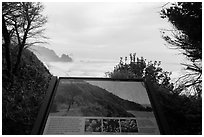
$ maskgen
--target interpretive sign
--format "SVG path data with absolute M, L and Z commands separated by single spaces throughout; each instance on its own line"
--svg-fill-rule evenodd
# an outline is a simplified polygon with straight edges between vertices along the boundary
M 41 123 L 41 134 L 49 134 L 53 135 L 58 134 L 146 134 L 161 134 L 159 126 L 158 120 L 155 114 L 155 108 L 153 108 L 151 99 L 149 97 L 150 95 L 147 90 L 145 83 L 141 80 L 115 80 L 103 78 L 59 78 L 51 96 L 50 102 L 44 116 L 44 123 Z

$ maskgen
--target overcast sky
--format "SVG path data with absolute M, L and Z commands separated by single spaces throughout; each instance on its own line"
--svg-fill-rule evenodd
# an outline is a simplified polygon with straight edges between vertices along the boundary
M 156 2 L 152 3 L 115 3 L 95 3 L 91 2 L 81 3 L 80 2 L 74 3 L 69 2 L 65 3 L 58 3 L 44 3 L 45 6 L 44 13 L 48 18 L 46 35 L 50 38 L 50 45 L 46 45 L 51 49 L 54 49 L 57 54 L 60 55 L 64 53 L 71 55 L 75 59 L 86 59 L 115 60 L 119 61 L 120 56 L 129 56 L 129 53 L 133 53 L 136 52 L 138 57 L 142 56 L 148 60 L 153 60 L 162 61 L 163 67 L 165 70 L 172 71 L 177 71 L 181 68 L 180 64 L 183 60 L 178 51 L 170 49 L 163 44 L 167 43 L 162 39 L 160 31 L 162 29 L 171 27 L 167 20 L 160 19 L 160 13 L 161 7 L 166 3 L 160 3 Z

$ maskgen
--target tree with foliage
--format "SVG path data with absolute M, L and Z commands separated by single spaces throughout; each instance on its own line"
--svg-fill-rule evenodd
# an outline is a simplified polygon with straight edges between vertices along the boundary
M 17 53 L 16 62 L 13 69 L 14 74 L 17 70 L 21 60 L 21 56 L 24 48 L 37 44 L 41 43 L 45 43 L 44 42 L 41 38 L 47 38 L 43 36 L 43 33 L 45 29 L 43 27 L 46 22 L 47 22 L 47 18 L 41 14 L 42 10 L 43 10 L 43 6 L 41 3 L 37 2 L 3 2 L 2 5 L 2 27 L 3 33 L 4 43 L 6 50 L 7 63 L 9 71 L 11 71 L 11 65 L 9 57 L 10 54 L 9 51 L 11 41 L 15 46 L 16 44 L 18 49 Z
M 177 3 L 171 4 L 170 7 L 164 8 L 161 11 L 161 18 L 165 18 L 174 26 L 173 30 L 166 30 L 162 31 L 164 40 L 172 47 L 176 49 L 179 49 L 186 57 L 190 62 L 189 64 L 181 64 L 185 66 L 186 70 L 186 74 L 179 78 L 177 82 L 179 86 L 178 86 L 177 90 L 194 90 L 196 95 L 201 98 L 202 90 L 202 3 L 200 2 L 179 2 Z
M 26 48 L 29 46 L 44 42 L 43 32 L 44 30 L 43 26 L 47 20 L 42 14 L 43 7 L 41 3 L 29 2 L 2 2 L 2 134 L 30 134 L 37 116 L 38 111 L 41 104 L 45 95 L 51 75 L 47 69 L 39 59 L 30 51 Z
M 4 17 L 2 17 L 2 29 L 4 41 L 3 47 L 3 49 L 4 47 L 6 52 L 5 57 L 7 65 L 7 74 L 10 78 L 11 72 L 11 68 L 12 68 L 11 64 L 10 53 L 10 38 L 8 30 L 7 30 Z
M 66 97 L 66 101 L 68 108 L 67 106 L 67 111 L 68 113 L 71 107 L 75 102 L 76 97 L 81 94 L 81 90 L 78 88 L 80 87 L 78 87 L 71 82 L 69 86 L 69 89 L 66 90 L 66 95 L 65 99 Z
M 161 61 L 156 61 L 152 62 L 152 61 L 147 62 L 143 57 L 139 58 L 137 57 L 136 59 L 136 53 L 131 53 L 129 59 L 130 57 L 130 61 L 131 62 L 127 63 L 128 58 L 126 56 L 124 62 L 122 57 L 121 56 L 119 64 L 115 67 L 114 68 L 113 72 L 107 72 L 105 76 L 113 78 L 118 79 L 116 78 L 123 79 L 138 79 L 142 78 L 148 81 L 157 85 L 163 85 L 161 86 L 168 88 L 171 92 L 173 88 L 173 84 L 170 82 L 170 78 L 171 72 L 165 71 L 160 67 L 161 63 Z
M 11 54 L 10 48 L 11 40 L 12 35 L 14 30 L 6 26 L 9 26 L 7 25 L 5 17 L 9 15 L 10 14 L 16 10 L 12 10 L 11 6 L 12 7 L 15 7 L 15 5 L 11 3 L 4 3 L 3 1 L 2 6 L 2 34 L 4 42 L 4 44 L 2 44 L 3 48 L 2 46 L 3 50 L 5 47 L 5 56 L 7 67 L 7 75 L 10 77 L 11 76 L 12 66 L 10 54 Z

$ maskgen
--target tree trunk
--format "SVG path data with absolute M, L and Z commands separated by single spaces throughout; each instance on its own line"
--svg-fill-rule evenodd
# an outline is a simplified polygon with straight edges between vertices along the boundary
M 22 54 L 23 48 L 22 44 L 21 46 L 20 44 L 17 56 L 17 58 L 14 70 L 13 71 L 14 74 L 16 74 L 19 66 L 20 64 Z
M 72 96 L 72 98 L 68 101 L 69 103 L 69 107 L 68 105 L 67 112 L 68 112 L 71 106 L 72 104 L 73 106 L 74 100 L 74 96 Z
M 71 106 L 71 103 L 69 103 L 69 105 L 67 109 L 67 113 L 68 112 Z
M 24 33 L 22 42 L 19 41 L 19 48 L 18 52 L 17 59 L 15 66 L 15 68 L 13 72 L 14 72 L 15 75 L 17 71 L 20 64 L 21 60 L 22 53 L 25 46 L 27 37 L 31 23 L 29 20 L 29 17 L 27 17 L 28 21 L 28 24 L 26 29 Z M 18 35 L 18 31 L 16 26 L 16 32 Z M 20 38 L 19 35 L 18 37 Z
M 4 45 L 5 49 L 5 55 L 7 66 L 7 68 L 8 74 L 7 74 L 9 78 L 11 75 L 11 67 L 12 69 L 11 65 L 10 50 L 10 36 L 7 29 L 4 17 L 2 15 L 2 28 L 3 36 L 5 43 Z

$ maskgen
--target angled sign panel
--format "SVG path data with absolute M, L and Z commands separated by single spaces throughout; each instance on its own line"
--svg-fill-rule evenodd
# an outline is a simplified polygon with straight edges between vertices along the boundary
M 41 127 L 41 134 L 50 134 L 54 135 L 59 134 L 70 134 L 68 135 L 77 134 L 140 134 L 138 135 L 146 134 L 161 134 L 158 121 L 155 114 L 155 110 L 152 105 L 152 102 L 150 98 L 144 82 L 141 80 L 115 80 L 103 78 L 59 78 L 49 104 L 47 110 L 44 120 Z

